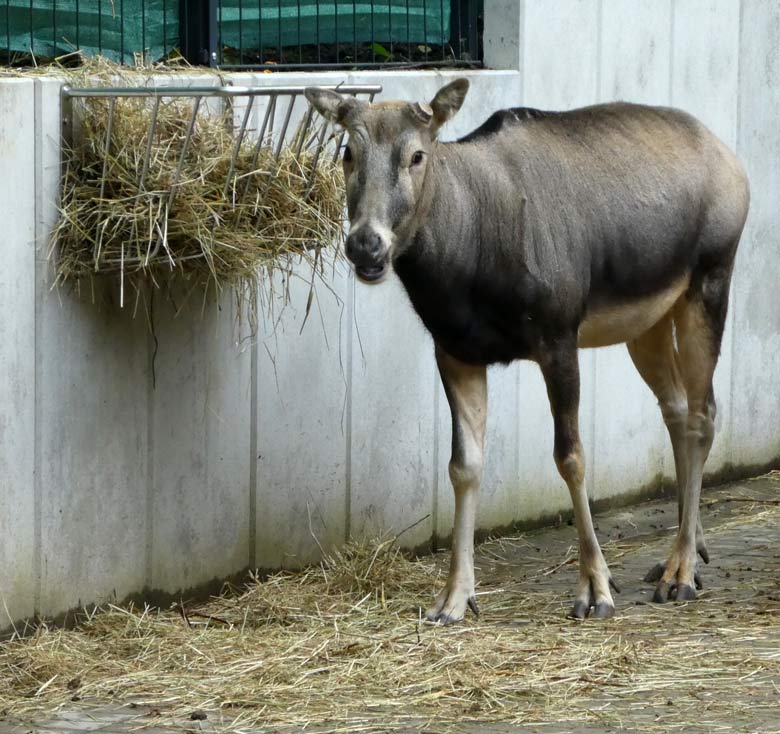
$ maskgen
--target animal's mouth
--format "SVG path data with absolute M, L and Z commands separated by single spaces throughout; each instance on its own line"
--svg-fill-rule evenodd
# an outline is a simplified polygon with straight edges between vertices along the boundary
M 376 283 L 383 279 L 389 269 L 389 260 L 385 259 L 382 263 L 373 265 L 355 265 L 355 272 L 359 279 L 366 283 Z

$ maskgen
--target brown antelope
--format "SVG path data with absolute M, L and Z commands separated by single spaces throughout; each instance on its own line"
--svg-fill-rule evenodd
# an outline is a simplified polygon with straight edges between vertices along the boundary
M 715 408 L 712 379 L 720 348 L 734 258 L 748 210 L 749 190 L 745 172 L 731 151 L 696 119 L 678 110 L 614 102 L 560 113 L 521 108 L 496 112 L 478 129 L 454 143 L 438 143 L 437 132 L 463 105 L 469 81 L 461 78 L 443 87 L 428 105 L 393 102 L 370 104 L 330 91 L 310 87 L 305 96 L 323 116 L 349 131 L 343 157 L 350 228 L 345 250 L 361 282 L 380 283 L 392 265 L 434 341 L 437 363 L 452 413 L 452 454 L 449 471 L 455 494 L 453 548 L 449 578 L 425 616 L 448 624 L 462 619 L 468 605 L 476 614 L 473 541 L 478 490 L 482 475 L 486 410 L 486 366 L 525 358 L 537 362 L 545 380 L 554 422 L 554 459 L 571 495 L 579 541 L 579 578 L 571 617 L 609 617 L 615 612 L 610 587 L 617 591 L 594 532 L 585 485 L 584 454 L 578 431 L 579 374 L 577 349 L 625 343 L 637 370 L 656 396 L 671 439 L 678 482 L 679 528 L 665 563 L 652 569 L 645 580 L 657 582 L 653 601 L 694 599 L 698 585 L 697 554 L 709 562 L 698 513 L 703 467 L 713 441 Z

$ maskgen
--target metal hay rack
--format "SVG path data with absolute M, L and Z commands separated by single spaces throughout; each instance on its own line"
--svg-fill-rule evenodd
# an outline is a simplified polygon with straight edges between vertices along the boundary
M 155 232 L 143 246 L 123 248 L 120 256 L 100 260 L 99 272 L 122 272 L 168 263 L 172 268 L 176 264 L 168 247 L 167 222 L 182 183 L 182 172 L 201 114 L 222 113 L 233 137 L 231 157 L 222 192 L 223 206 L 239 206 L 247 193 L 248 179 L 237 175 L 236 164 L 243 145 L 252 144 L 252 171 L 256 169 L 261 150 L 270 151 L 277 163 L 285 148 L 293 150 L 296 156 L 307 150 L 311 162 L 306 171 L 308 187 L 313 186 L 316 169 L 321 157 L 332 156 L 333 163 L 338 157 L 345 133 L 318 117 L 302 96 L 306 86 L 214 86 L 103 87 L 75 88 L 65 84 L 61 90 L 63 170 L 69 165 L 81 133 L 81 118 L 91 98 L 109 100 L 102 148 L 102 174 L 99 194 L 102 201 L 106 193 L 106 183 L 111 177 L 111 147 L 118 99 L 143 98 L 149 100 L 145 148 L 137 171 L 137 195 L 141 197 L 153 193 L 146 190 L 153 158 L 153 147 L 161 106 L 182 98 L 191 100 L 191 111 L 169 187 L 160 199 L 160 191 L 153 192 L 160 200 L 160 213 Z M 383 90 L 380 85 L 331 85 L 326 88 L 371 100 Z M 195 253 L 176 260 L 204 258 L 205 254 Z M 304 104 L 295 106 L 301 97 Z

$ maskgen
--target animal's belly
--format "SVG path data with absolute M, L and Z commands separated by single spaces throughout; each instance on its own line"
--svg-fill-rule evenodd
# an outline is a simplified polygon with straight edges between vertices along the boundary
M 578 346 L 583 348 L 600 347 L 630 341 L 636 338 L 656 324 L 672 307 L 687 288 L 690 280 L 687 275 L 675 281 L 663 291 L 625 303 L 607 305 L 590 311 L 580 325 L 578 336 Z

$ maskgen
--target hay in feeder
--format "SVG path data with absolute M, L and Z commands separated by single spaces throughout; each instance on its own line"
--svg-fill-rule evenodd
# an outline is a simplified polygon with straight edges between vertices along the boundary
M 419 730 L 465 732 L 539 730 L 556 732 L 593 731 L 594 725 L 656 733 L 674 731 L 776 731 L 777 684 L 780 679 L 780 593 L 772 547 L 761 550 L 780 522 L 780 505 L 747 492 L 722 523 L 713 517 L 708 534 L 712 549 L 736 544 L 753 567 L 738 598 L 726 587 L 707 589 L 694 604 L 634 605 L 619 596 L 617 616 L 610 620 L 578 622 L 564 619 L 577 567 L 539 552 L 540 533 L 483 544 L 478 555 L 483 583 L 478 592 L 483 618 L 447 628 L 422 623 L 417 609 L 444 581 L 442 558 L 411 560 L 389 540 L 350 544 L 315 568 L 252 580 L 244 590 L 225 594 L 201 606 L 177 605 L 169 611 L 112 606 L 89 616 L 80 629 L 69 631 L 42 626 L 31 637 L 0 645 L 0 710 L 24 718 L 74 708 L 109 704 L 136 707 L 132 727 L 169 725 L 184 728 L 193 712 L 208 712 L 208 725 L 218 731 L 406 732 Z M 669 537 L 639 537 L 603 544 L 607 560 L 616 568 L 634 556 L 641 568 L 668 550 Z M 491 577 L 488 567 L 505 559 L 514 571 Z M 546 531 L 546 538 L 567 534 L 564 528 Z M 550 576 L 552 563 L 566 579 Z M 714 502 L 730 502 L 721 492 Z
M 291 255 L 316 261 L 321 248 L 338 243 L 342 235 L 343 179 L 332 150 L 318 153 L 320 125 L 302 126 L 279 147 L 270 137 L 256 145 L 257 131 L 248 130 L 239 148 L 231 109 L 216 114 L 205 99 L 193 118 L 194 99 L 162 98 L 153 126 L 154 102 L 151 98 L 118 98 L 113 103 L 106 99 L 73 100 L 78 113 L 73 145 L 66 155 L 59 220 L 52 234 L 52 249 L 56 254 L 56 282 L 76 282 L 101 274 L 118 275 L 124 288 L 177 275 L 193 281 L 238 289 L 252 288 L 261 274 L 275 268 L 289 269 Z M 67 77 L 71 85 L 139 84 L 139 72 L 127 73 L 104 63 L 98 69 L 90 65 Z M 280 97 L 276 117 L 281 118 L 288 101 Z

